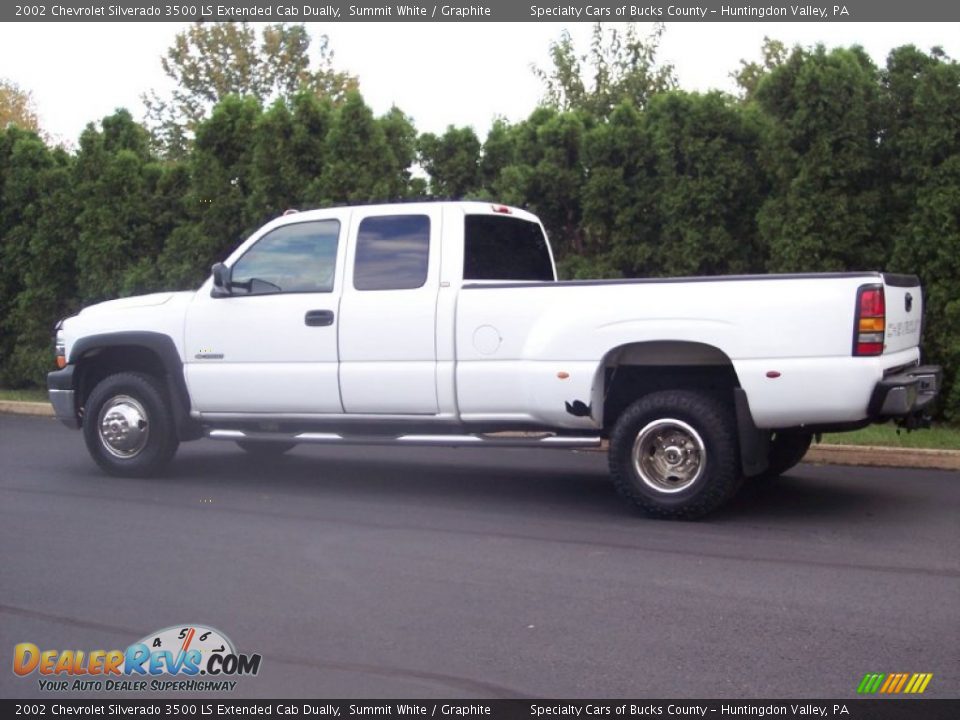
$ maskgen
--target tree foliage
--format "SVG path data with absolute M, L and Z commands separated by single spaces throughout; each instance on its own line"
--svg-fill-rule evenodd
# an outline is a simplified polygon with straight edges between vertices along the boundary
M 162 97 L 155 91 L 143 97 L 157 145 L 171 154 L 181 154 L 185 149 L 187 140 L 216 104 L 230 95 L 248 96 L 264 104 L 305 91 L 337 102 L 357 86 L 356 78 L 334 68 L 334 55 L 326 35 L 319 37 L 316 64 L 311 60 L 311 38 L 304 25 L 279 23 L 263 27 L 259 35 L 252 25 L 244 22 L 203 23 L 197 22 L 176 36 L 174 43 L 161 59 L 164 72 L 175 85 L 169 97 Z
M 481 142 L 471 127 L 457 128 L 450 126 L 443 135 L 439 136 L 429 133 L 422 134 L 418 141 L 419 162 L 430 178 L 430 192 L 434 197 L 462 198 L 477 190 L 481 183 Z
M 742 98 L 748 100 L 753 98 L 761 81 L 774 70 L 784 64 L 791 52 L 783 42 L 765 36 L 762 45 L 760 62 L 744 60 L 740 60 L 740 67 L 730 74 L 738 86 Z
M 948 397 L 944 403 L 948 417 L 960 421 L 960 248 L 960 66 L 936 47 L 928 54 L 912 46 L 904 46 L 891 52 L 881 77 L 885 100 L 885 124 L 884 163 L 888 187 L 885 223 L 892 236 L 891 270 L 919 273 L 924 283 L 925 314 L 927 319 L 924 344 L 928 359 L 944 364 Z
M 0 79 L 0 129 L 11 127 L 17 127 L 23 130 L 39 132 L 39 121 L 31 92 L 22 89 L 14 82 L 4 79 Z
M 590 46 L 587 52 L 579 53 L 568 31 L 564 30 L 558 40 L 550 45 L 551 66 L 546 69 L 533 65 L 533 72 L 544 83 L 545 93 L 542 102 L 545 106 L 563 111 L 578 110 L 599 118 L 607 118 L 621 102 L 628 101 L 642 109 L 655 94 L 676 87 L 676 79 L 672 65 L 659 65 L 656 57 L 664 30 L 663 23 L 657 23 L 647 36 L 642 36 L 634 23 L 628 23 L 623 31 L 598 22 L 593 25 Z
M 787 61 L 766 77 L 756 90 L 756 99 L 766 117 L 763 141 L 763 162 L 772 179 L 772 188 L 758 215 L 759 230 L 769 249 L 771 271 L 837 270 L 884 266 L 889 250 L 879 222 L 883 205 L 883 189 L 880 183 L 881 100 L 877 69 L 862 48 L 827 50 L 821 46 L 809 51 L 796 48 Z
M 960 65 L 936 49 L 896 48 L 879 68 L 858 48 L 789 48 L 767 40 L 762 62 L 740 66 L 741 96 L 681 92 L 656 78 L 655 52 L 629 84 L 621 62 L 607 59 L 604 71 L 586 77 L 587 62 L 569 48 L 555 48 L 557 95 L 519 122 L 495 121 L 482 142 L 472 129 L 451 127 L 441 134 L 418 134 L 409 117 L 396 107 L 379 117 L 356 92 L 318 92 L 307 83 L 270 81 L 270 91 L 217 94 L 192 128 L 194 139 L 182 157 L 158 155 L 147 130 L 122 109 L 86 128 L 74 153 L 50 147 L 36 133 L 16 126 L 0 128 L 0 385 L 40 383 L 49 361 L 50 328 L 56 319 L 100 299 L 166 288 L 192 288 L 250 232 L 287 209 L 432 196 L 484 198 L 530 208 L 544 220 L 564 277 L 645 277 L 778 271 L 881 270 L 919 273 L 926 303 L 925 360 L 946 366 L 943 415 L 960 421 Z M 596 57 L 631 58 L 625 38 Z

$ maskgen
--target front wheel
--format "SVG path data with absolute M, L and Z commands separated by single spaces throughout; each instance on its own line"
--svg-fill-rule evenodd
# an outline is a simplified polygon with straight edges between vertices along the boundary
M 166 394 L 160 382 L 152 376 L 133 372 L 125 372 L 107 376 L 96 385 L 85 403 L 83 425 L 84 439 L 89 452 L 98 465 L 108 473 L 119 476 L 142 477 L 157 473 L 167 465 L 177 450 L 179 442 L 172 414 L 166 400 Z
M 646 395 L 628 407 L 616 422 L 610 437 L 609 461 L 612 479 L 618 492 L 649 515 L 669 519 L 694 519 L 712 512 L 735 493 L 741 482 L 734 417 L 727 407 L 708 394 L 682 390 L 669 390 Z

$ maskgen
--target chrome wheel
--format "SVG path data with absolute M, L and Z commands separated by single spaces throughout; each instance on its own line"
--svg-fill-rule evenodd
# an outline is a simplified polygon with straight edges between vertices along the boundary
M 101 444 L 112 455 L 119 458 L 128 459 L 137 456 L 146 446 L 149 435 L 149 425 L 146 411 L 139 401 L 128 395 L 116 395 L 103 404 L 98 419 L 98 433 Z
M 641 429 L 634 442 L 632 452 L 632 462 L 635 472 L 647 486 L 660 493 L 677 493 L 690 487 L 701 477 L 706 463 L 706 448 L 700 435 L 692 426 L 680 420 L 666 418 L 651 422 Z

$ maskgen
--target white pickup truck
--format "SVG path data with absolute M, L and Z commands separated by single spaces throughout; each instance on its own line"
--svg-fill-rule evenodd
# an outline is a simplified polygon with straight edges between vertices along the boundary
M 917 277 L 872 272 L 594 281 L 558 281 L 546 234 L 537 218 L 523 210 L 474 201 L 330 208 L 287 214 L 265 225 L 239 246 L 197 291 L 160 293 L 99 303 L 57 324 L 57 370 L 48 376 L 50 398 L 59 419 L 83 432 L 89 452 L 105 471 L 123 476 L 156 473 L 171 460 L 180 442 L 203 437 L 235 441 L 247 452 L 273 456 L 303 443 L 584 448 L 609 440 L 610 469 L 617 490 L 647 513 L 672 519 L 704 516 L 733 495 L 744 477 L 779 474 L 800 461 L 816 432 L 849 430 L 893 418 L 910 427 L 925 425 L 925 409 L 939 392 L 940 368 L 920 365 L 922 298 Z

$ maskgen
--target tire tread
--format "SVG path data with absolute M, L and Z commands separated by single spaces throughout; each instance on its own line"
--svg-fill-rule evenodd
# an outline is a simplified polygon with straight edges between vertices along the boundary
M 739 464 L 738 440 L 733 415 L 718 399 L 704 393 L 684 390 L 666 390 L 649 394 L 636 401 L 625 410 L 617 420 L 610 437 L 609 465 L 611 478 L 618 493 L 650 516 L 663 519 L 692 520 L 702 517 L 716 510 L 736 493 L 742 482 Z M 678 414 L 686 421 L 693 421 L 708 447 L 707 479 L 697 492 L 686 498 L 671 498 L 655 499 L 641 492 L 630 461 L 634 438 L 642 426 L 659 414 L 660 418 Z

